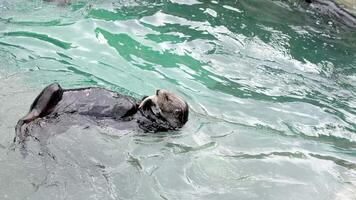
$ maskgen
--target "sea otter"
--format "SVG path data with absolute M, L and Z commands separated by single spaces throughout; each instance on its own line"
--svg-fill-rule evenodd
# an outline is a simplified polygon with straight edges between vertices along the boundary
M 15 142 L 17 137 L 21 143 L 27 136 L 35 134 L 46 129 L 53 134 L 53 132 L 61 132 L 73 125 L 81 124 L 79 125 L 90 126 L 91 122 L 97 125 L 110 127 L 119 130 L 128 130 L 148 132 L 153 132 L 175 130 L 182 127 L 188 121 L 188 104 L 180 97 L 166 90 L 157 90 L 155 95 L 144 97 L 140 102 L 132 97 L 120 94 L 106 89 L 95 87 L 72 89 L 62 89 L 58 83 L 53 83 L 43 89 L 43 90 L 36 98 L 30 107 L 29 113 L 18 121 L 15 129 L 16 133 Z

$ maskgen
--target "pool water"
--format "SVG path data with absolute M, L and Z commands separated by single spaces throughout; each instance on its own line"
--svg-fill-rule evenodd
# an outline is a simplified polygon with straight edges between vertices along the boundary
M 183 0 L 84 0 L 65 5 L 34 0 L 1 0 L 0 8 L 0 199 L 225 199 L 258 199 L 269 200 L 284 199 L 339 200 L 356 199 L 356 30 L 331 17 L 321 15 L 302 1 L 243 0 L 235 1 Z M 41 89 L 52 82 L 58 82 L 65 88 L 99 86 L 138 98 L 152 94 L 159 88 L 169 89 L 185 98 L 190 108 L 189 121 L 181 130 L 167 133 L 142 134 L 91 125 L 87 127 L 75 126 L 64 132 L 40 141 L 30 138 L 27 143 L 28 155 L 24 157 L 18 147 L 13 145 L 14 127 L 18 119 L 26 114 L 32 102 Z

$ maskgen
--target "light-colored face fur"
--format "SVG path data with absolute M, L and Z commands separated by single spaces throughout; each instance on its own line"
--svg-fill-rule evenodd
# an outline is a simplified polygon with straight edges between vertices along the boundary
M 150 101 L 153 103 L 160 114 L 173 126 L 179 128 L 183 126 L 186 122 L 188 119 L 188 112 L 189 112 L 187 103 L 182 98 L 178 96 L 173 93 L 163 89 L 156 91 L 156 95 L 153 95 L 146 98 L 142 101 L 139 107 L 141 108 L 147 103 Z

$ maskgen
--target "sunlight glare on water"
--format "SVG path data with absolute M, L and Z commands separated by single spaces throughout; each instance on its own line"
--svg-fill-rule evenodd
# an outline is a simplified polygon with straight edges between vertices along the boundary
M 1 0 L 0 5 L 0 137 L 0 199 L 232 199 L 339 199 L 356 199 L 356 31 L 329 17 L 320 15 L 301 1 L 242 0 L 238 1 L 184 0 L 146 0 L 142 1 L 124 0 L 83 0 L 64 5 L 36 0 Z M 23 158 L 18 149 L 13 150 L 14 127 L 18 119 L 24 115 L 41 89 L 52 82 L 58 82 L 65 88 L 99 86 L 138 98 L 151 94 L 158 88 L 166 88 L 185 98 L 190 106 L 189 122 L 179 131 L 169 133 L 139 134 L 92 126 L 87 128 L 76 126 L 45 141 L 37 141 L 31 138 L 28 143 L 29 155 Z

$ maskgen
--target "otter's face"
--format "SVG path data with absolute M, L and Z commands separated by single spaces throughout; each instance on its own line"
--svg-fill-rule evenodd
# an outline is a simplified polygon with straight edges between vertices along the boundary
M 157 109 L 161 116 L 165 118 L 173 127 L 178 128 L 182 127 L 187 121 L 188 119 L 188 111 L 189 113 L 188 105 L 182 98 L 178 96 L 173 93 L 163 89 L 156 91 L 156 95 L 153 95 L 148 97 L 143 100 L 139 107 L 143 107 L 149 102 L 153 103 L 154 109 Z

